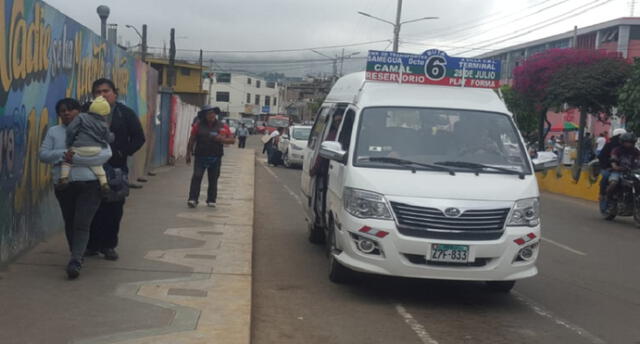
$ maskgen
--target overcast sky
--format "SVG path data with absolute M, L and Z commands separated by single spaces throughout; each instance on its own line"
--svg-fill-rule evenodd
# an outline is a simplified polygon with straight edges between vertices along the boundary
M 149 46 L 161 48 L 168 42 L 170 28 L 176 28 L 177 49 L 200 49 L 216 51 L 241 51 L 295 49 L 344 45 L 392 39 L 392 26 L 357 14 L 359 10 L 394 22 L 397 0 L 182 0 L 47 0 L 46 2 L 99 33 L 99 19 L 96 13 L 97 6 L 103 4 L 111 8 L 109 22 L 118 24 L 122 44 L 139 44 L 139 39 L 133 30 L 125 28 L 125 24 L 132 24 L 140 29 L 143 23 L 149 26 Z M 401 51 L 419 53 L 430 48 L 438 48 L 451 54 L 471 56 L 507 46 L 572 30 L 574 25 L 582 27 L 617 18 L 630 16 L 630 0 L 404 0 L 403 21 L 428 16 L 436 16 L 440 19 L 406 24 L 401 31 Z M 215 59 L 224 68 L 231 68 L 233 62 L 243 58 L 258 59 L 264 68 L 294 74 L 323 70 L 330 71 L 330 63 L 322 61 L 323 57 L 308 51 L 302 52 L 244 54 L 207 53 L 205 60 Z M 346 70 L 361 69 L 366 50 L 391 48 L 388 42 L 345 47 L 347 53 L 361 52 L 357 57 L 344 65 Z M 306 59 L 318 60 L 314 62 L 264 65 L 277 59 L 293 60 Z M 342 48 L 320 49 L 322 53 L 332 56 L 341 53 Z

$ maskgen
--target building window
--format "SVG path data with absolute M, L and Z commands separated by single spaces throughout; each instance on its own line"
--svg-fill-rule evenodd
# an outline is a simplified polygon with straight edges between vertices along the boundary
M 258 105 L 259 107 L 260 103 L 260 95 L 255 95 L 255 105 Z
M 248 93 L 246 95 L 246 104 L 250 104 L 251 102 L 251 95 L 252 94 Z
M 229 102 L 230 100 L 230 93 L 228 92 L 216 92 L 216 101 L 219 102 Z
M 250 85 L 252 84 L 252 79 L 250 78 L 247 79 L 247 84 Z
M 191 72 L 191 70 L 187 68 L 180 68 L 180 70 L 181 74 L 185 76 L 189 76 Z
M 218 73 L 216 77 L 217 83 L 230 83 L 231 81 L 231 74 L 229 73 Z
M 256 80 L 256 88 L 260 88 L 261 86 L 261 81 L 260 80 Z
M 271 97 L 269 96 L 265 96 L 265 104 L 263 105 L 268 106 L 272 105 L 270 104 L 271 102 Z
M 277 99 L 275 96 L 273 99 L 273 106 L 277 106 Z

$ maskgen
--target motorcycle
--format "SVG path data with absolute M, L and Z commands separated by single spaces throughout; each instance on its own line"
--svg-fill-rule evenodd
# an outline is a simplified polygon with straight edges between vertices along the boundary
M 640 170 L 635 170 L 631 171 L 627 171 L 622 174 L 617 190 L 607 203 L 606 209 L 603 213 L 604 218 L 610 221 L 618 216 L 633 217 L 635 222 L 640 226 Z

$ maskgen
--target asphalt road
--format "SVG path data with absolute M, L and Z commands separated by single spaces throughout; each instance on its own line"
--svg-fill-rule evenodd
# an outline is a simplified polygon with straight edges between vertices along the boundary
M 610 223 L 600 219 L 593 204 L 548 194 L 542 195 L 543 233 L 544 239 L 538 265 L 541 272 L 536 277 L 518 282 L 510 295 L 490 293 L 479 283 L 437 281 L 367 276 L 354 285 L 336 285 L 327 280 L 328 264 L 323 248 L 309 244 L 306 237 L 306 226 L 298 196 L 300 170 L 266 167 L 264 156 L 258 154 L 256 173 L 256 203 L 254 247 L 253 343 L 427 343 L 640 343 L 640 267 L 636 253 L 640 244 L 640 230 L 626 219 Z M 248 144 L 257 145 L 259 140 L 254 136 Z

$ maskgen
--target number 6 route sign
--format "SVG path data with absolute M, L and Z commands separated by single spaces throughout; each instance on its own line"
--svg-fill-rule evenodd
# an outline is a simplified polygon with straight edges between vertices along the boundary
M 454 57 L 449 56 L 444 52 L 436 49 L 426 51 L 421 55 L 389 52 L 383 51 L 369 51 L 366 72 L 366 80 L 415 84 L 431 84 L 449 86 L 485 88 L 498 88 L 500 84 L 500 62 L 495 60 Z

